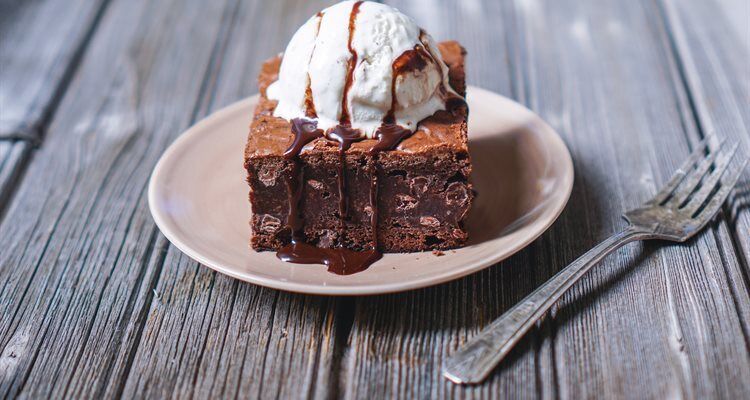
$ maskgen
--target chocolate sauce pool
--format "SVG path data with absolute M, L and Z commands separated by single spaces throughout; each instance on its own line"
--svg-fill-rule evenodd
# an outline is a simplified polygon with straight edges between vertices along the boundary
M 423 69 L 431 62 L 438 65 L 442 77 L 443 67 L 422 39 L 424 32 L 420 32 L 420 44 L 400 56 L 392 63 L 391 106 L 376 134 L 378 142 L 368 151 L 373 158 L 370 169 L 370 183 L 369 204 L 372 211 L 370 220 L 372 236 L 372 248 L 364 251 L 355 251 L 345 248 L 346 222 L 348 218 L 348 195 L 346 187 L 346 152 L 353 143 L 364 139 L 359 132 L 351 127 L 351 117 L 348 108 L 348 93 L 353 81 L 353 74 L 357 64 L 358 55 L 352 46 L 352 39 L 356 26 L 356 18 L 362 2 L 354 3 L 349 20 L 349 36 L 347 44 L 351 56 L 349 60 L 341 107 L 341 117 L 338 125 L 326 133 L 317 128 L 317 123 L 313 118 L 317 117 L 313 101 L 309 75 L 305 95 L 306 118 L 296 118 L 291 120 L 291 129 L 294 135 L 293 142 L 285 152 L 284 157 L 292 162 L 292 168 L 286 178 L 289 208 L 287 219 L 287 226 L 291 231 L 291 243 L 281 248 L 276 255 L 282 261 L 300 264 L 325 264 L 330 272 L 341 275 L 347 275 L 363 271 L 383 256 L 378 249 L 378 207 L 377 203 L 378 191 L 377 157 L 379 152 L 392 150 L 404 139 L 411 135 L 412 131 L 396 124 L 395 112 L 397 104 L 396 93 L 396 81 L 398 76 L 410 72 Z M 339 239 L 336 248 L 320 248 L 306 243 L 304 231 L 304 218 L 301 211 L 302 192 L 304 185 L 304 166 L 299 157 L 304 146 L 319 137 L 338 142 L 339 162 L 337 176 L 339 199 Z M 449 98 L 447 89 L 441 84 L 441 95 Z M 318 31 L 323 14 L 318 14 Z M 453 106 L 452 99 L 448 99 L 447 105 Z

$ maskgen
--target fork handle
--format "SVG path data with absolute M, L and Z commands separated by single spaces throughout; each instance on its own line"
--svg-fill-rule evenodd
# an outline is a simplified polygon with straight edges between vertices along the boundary
M 604 257 L 626 244 L 634 241 L 648 238 L 648 233 L 630 226 L 624 230 L 606 239 L 552 277 L 545 283 L 509 310 L 470 340 L 456 353 L 449 357 L 443 364 L 443 375 L 455 383 L 473 384 L 482 382 L 523 336 L 551 307 L 571 286 Z

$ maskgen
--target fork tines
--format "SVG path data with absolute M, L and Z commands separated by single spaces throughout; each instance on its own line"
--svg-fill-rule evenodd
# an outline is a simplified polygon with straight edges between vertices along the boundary
M 743 156 L 737 168 L 733 168 L 730 173 L 726 174 L 732 161 L 737 153 L 739 143 L 734 144 L 729 150 L 725 150 L 724 141 L 720 141 L 718 145 L 712 148 L 708 145 L 715 136 L 709 135 L 700 142 L 697 147 L 674 174 L 669 181 L 648 203 L 652 205 L 665 206 L 682 210 L 692 218 L 702 213 L 711 216 L 717 212 L 739 179 L 748 161 L 747 157 Z

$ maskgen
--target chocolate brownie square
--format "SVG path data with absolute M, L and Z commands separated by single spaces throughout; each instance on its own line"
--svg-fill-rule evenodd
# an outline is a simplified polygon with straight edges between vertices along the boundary
M 290 242 L 292 233 L 289 216 L 294 207 L 294 191 L 289 181 L 299 174 L 302 186 L 298 213 L 303 217 L 305 242 L 322 248 L 343 247 L 353 250 L 377 249 L 383 252 L 406 252 L 455 248 L 465 244 L 468 236 L 464 223 L 474 197 L 470 180 L 471 166 L 467 140 L 467 110 L 466 106 L 450 107 L 450 111 L 439 111 L 419 124 L 418 129 L 392 150 L 374 153 L 369 150 L 378 142 L 372 139 L 356 142 L 340 157 L 339 144 L 323 137 L 314 140 L 305 146 L 299 156 L 300 166 L 283 155 L 295 139 L 289 121 L 272 115 L 277 102 L 266 98 L 266 88 L 277 79 L 281 58 L 277 57 L 264 63 L 259 79 L 260 97 L 250 128 L 245 154 L 245 166 L 250 187 L 252 247 L 257 250 L 277 250 Z M 441 42 L 438 47 L 448 67 L 451 85 L 461 96 L 465 96 L 464 50 L 456 41 Z M 342 198 L 346 215 L 340 215 Z

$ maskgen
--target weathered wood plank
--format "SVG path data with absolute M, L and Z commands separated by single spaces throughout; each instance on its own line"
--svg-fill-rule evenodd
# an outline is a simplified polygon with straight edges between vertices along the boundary
M 96 397 L 107 388 L 108 379 L 120 383 L 129 370 L 113 368 L 119 354 L 129 354 L 131 341 L 123 340 L 123 332 L 139 331 L 128 324 L 142 322 L 144 313 L 136 307 L 148 308 L 149 296 L 160 271 L 162 258 L 152 262 L 156 230 L 146 206 L 146 183 L 152 167 L 169 142 L 192 122 L 212 55 L 212 50 L 217 44 L 226 10 L 236 2 L 133 1 L 117 0 L 110 5 L 50 125 L 44 145 L 36 152 L 0 227 L 0 382 L 0 397 Z
M 336 390 L 336 337 L 343 324 L 335 316 L 342 313 L 337 299 L 296 295 L 257 287 L 218 274 L 185 257 L 176 248 L 170 247 L 156 289 L 158 300 L 152 303 L 123 393 L 125 397 L 169 396 L 207 398 L 270 398 L 331 397 Z M 295 29 L 324 5 L 322 1 L 280 1 L 276 2 L 240 2 L 232 15 L 227 41 L 215 56 L 217 64 L 211 73 L 199 114 L 205 114 L 257 91 L 256 77 L 261 61 L 282 51 Z M 174 337 L 185 338 L 175 342 Z
M 23 141 L 0 141 L 0 222 L 4 213 L 4 209 L 3 205 L 7 203 L 12 193 L 13 189 L 21 174 L 25 162 L 32 147 L 30 143 Z
M 4 213 L 7 200 L 11 196 L 18 178 L 25 166 L 33 145 L 40 141 L 44 127 L 62 95 L 95 28 L 100 15 L 106 6 L 107 0 L 86 1 L 82 0 L 70 1 L 47 0 L 43 1 L 0 1 L 0 145 L 0 220 Z
M 677 2 L 670 0 L 662 0 L 662 10 L 670 33 L 671 41 L 681 67 L 681 74 L 690 92 L 692 118 L 696 119 L 701 130 L 706 134 L 710 133 L 739 142 L 745 155 L 750 155 L 750 3 L 727 0 L 710 0 L 699 2 Z M 730 229 L 744 265 L 747 280 L 750 272 L 750 167 L 745 172 L 726 208 Z
M 0 136 L 27 136 L 38 139 L 43 121 L 47 119 L 64 91 L 82 53 L 94 29 L 98 18 L 106 4 L 107 0 L 75 0 L 11 1 L 0 2 L 0 101 Z
M 540 397 L 589 398 L 604 395 L 633 398 L 690 397 L 740 397 L 750 389 L 750 365 L 746 332 L 750 303 L 740 267 L 723 221 L 685 246 L 636 245 L 624 249 L 601 264 L 567 295 L 544 325 L 481 387 L 459 388 L 446 383 L 438 373 L 443 357 L 537 284 L 622 225 L 619 214 L 648 198 L 689 152 L 689 143 L 698 140 L 698 129 L 685 115 L 689 107 L 657 8 L 651 2 L 588 2 L 523 0 L 502 9 L 498 16 L 489 6 L 472 15 L 473 2 L 460 2 L 458 15 L 448 2 L 431 4 L 434 24 L 445 29 L 460 20 L 451 33 L 471 39 L 473 30 L 503 23 L 510 47 L 469 56 L 469 61 L 498 65 L 497 75 L 507 74 L 496 60 L 498 54 L 510 54 L 512 77 L 521 77 L 514 93 L 558 129 L 573 153 L 578 178 L 569 206 L 554 227 L 529 248 L 500 265 L 456 283 L 400 295 L 358 301 L 345 362 L 345 394 L 352 398 L 388 395 L 438 397 L 495 395 Z M 398 2 L 403 9 L 425 10 L 422 2 Z

